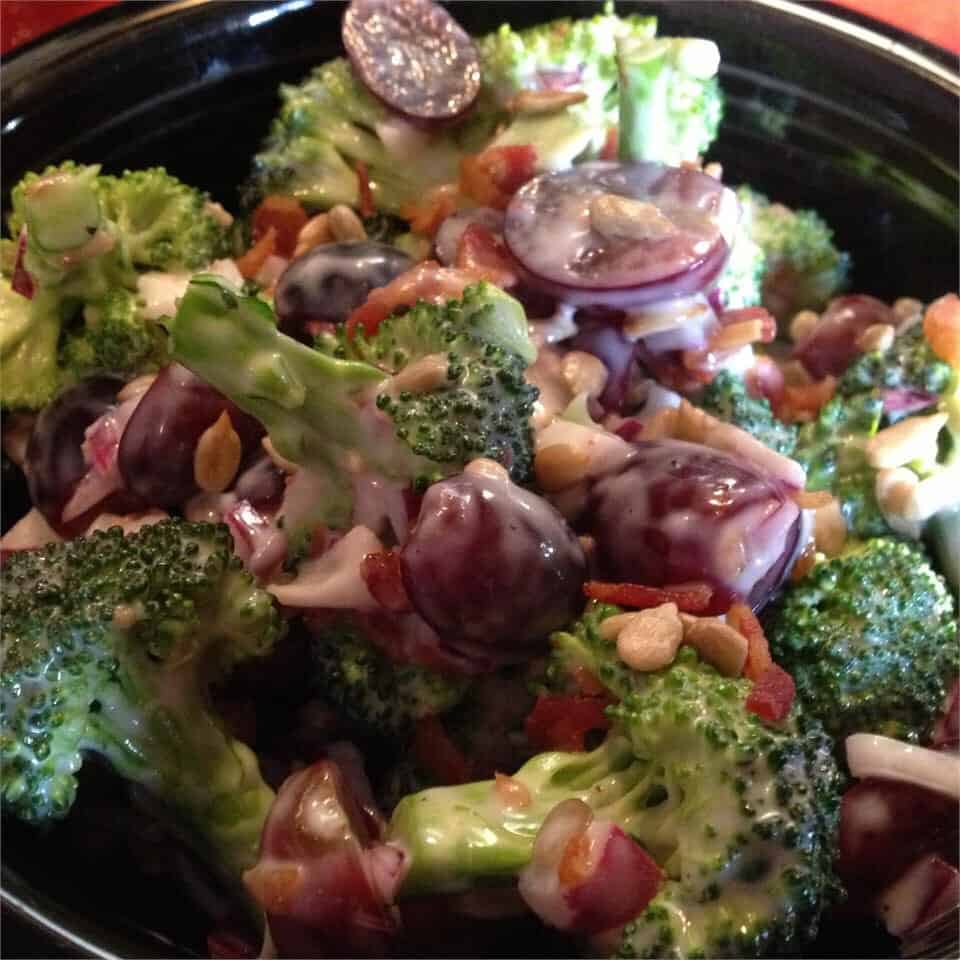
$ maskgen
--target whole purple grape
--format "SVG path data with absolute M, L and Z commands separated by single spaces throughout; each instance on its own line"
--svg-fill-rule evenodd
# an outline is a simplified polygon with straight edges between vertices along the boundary
M 605 579 L 656 586 L 702 580 L 717 588 L 713 612 L 725 610 L 734 597 L 743 598 L 755 608 L 761 607 L 786 576 L 800 536 L 801 512 L 786 486 L 750 464 L 701 445 L 671 440 L 635 442 L 634 453 L 620 469 L 596 482 L 589 498 L 586 526 L 596 541 L 596 558 L 600 575 Z
M 562 516 L 541 497 L 515 485 L 493 468 L 484 472 L 472 466 L 463 473 L 432 485 L 424 497 L 417 522 L 400 555 L 402 578 L 413 607 L 428 622 L 451 649 L 470 657 L 480 651 L 502 664 L 527 659 L 550 632 L 571 621 L 582 608 L 586 561 L 579 541 Z

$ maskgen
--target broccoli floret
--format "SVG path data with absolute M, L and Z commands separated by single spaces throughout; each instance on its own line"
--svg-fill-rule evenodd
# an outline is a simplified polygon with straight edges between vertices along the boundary
M 619 72 L 619 154 L 622 162 L 653 161 L 674 165 L 687 161 L 694 162 L 704 154 L 716 136 L 722 114 L 723 102 L 716 76 L 720 58 L 716 44 L 708 40 L 692 38 L 649 38 L 621 34 L 617 39 L 617 60 Z
M 403 799 L 392 816 L 389 835 L 411 853 L 411 867 L 400 894 L 464 890 L 480 885 L 511 882 L 530 859 L 536 833 L 549 812 L 564 799 L 578 798 L 633 836 L 657 860 L 667 877 L 653 902 L 625 928 L 617 956 L 759 956 L 797 948 L 816 933 L 819 917 L 837 893 L 832 872 L 840 777 L 822 729 L 796 708 L 783 726 L 767 727 L 744 708 L 750 682 L 722 677 L 685 646 L 671 666 L 655 673 L 634 673 L 617 660 L 614 644 L 600 637 L 598 625 L 620 610 L 593 603 L 575 627 L 551 640 L 560 652 L 555 668 L 587 663 L 621 701 L 608 712 L 613 725 L 603 745 L 589 753 L 546 753 L 533 758 L 513 776 L 529 789 L 530 804 L 509 809 L 496 802 L 492 781 L 432 789 Z
M 767 256 L 755 238 L 752 225 L 753 205 L 741 206 L 740 220 L 734 236 L 728 259 L 717 281 L 717 290 L 723 307 L 729 311 L 763 304 L 763 283 L 767 268 Z
M 66 816 L 74 801 L 84 751 L 103 754 L 121 776 L 150 790 L 196 834 L 200 847 L 234 876 L 255 862 L 261 827 L 274 795 L 260 775 L 254 753 L 226 733 L 210 704 L 209 687 L 240 661 L 268 654 L 281 632 L 281 620 L 269 594 L 259 588 L 234 556 L 229 531 L 224 527 L 169 519 L 126 537 L 118 527 L 78 540 L 11 555 L 5 562 L 3 579 L 2 672 L 0 679 L 0 780 L 4 810 L 38 824 Z
M 697 401 L 697 405 L 714 416 L 745 430 L 772 449 L 786 456 L 791 456 L 797 441 L 797 429 L 795 425 L 787 424 L 775 417 L 766 398 L 750 396 L 743 379 L 727 371 L 721 371 L 701 393 Z
M 894 389 L 918 390 L 937 395 L 944 393 L 952 382 L 953 373 L 949 365 L 937 357 L 925 336 L 921 324 L 915 324 L 897 336 L 888 351 L 862 354 L 850 365 L 837 383 L 837 393 L 846 397 L 873 390 Z M 886 413 L 885 422 L 894 422 L 898 418 Z
M 387 318 L 373 336 L 345 340 L 337 358 L 309 348 L 277 331 L 269 306 L 254 298 L 242 297 L 218 276 L 194 277 L 170 326 L 173 356 L 263 422 L 279 454 L 329 477 L 330 494 L 322 504 L 326 525 L 343 527 L 349 520 L 352 498 L 345 457 L 360 455 L 370 467 L 389 477 L 407 479 L 420 486 L 461 469 L 469 460 L 483 455 L 501 461 L 517 479 L 527 478 L 533 458 L 529 418 L 537 391 L 524 382 L 523 371 L 534 355 L 521 305 L 497 288 L 483 282 L 467 289 L 462 300 L 439 305 L 418 304 L 402 317 Z M 421 389 L 393 386 L 390 375 L 425 360 L 435 381 Z
M 365 636 L 362 626 L 351 617 L 343 616 L 312 630 L 311 653 L 318 692 L 365 732 L 397 737 L 408 735 L 415 722 L 424 716 L 441 714 L 454 707 L 466 691 L 467 681 L 447 676 L 414 664 L 392 661 Z
M 401 122 L 364 87 L 347 60 L 339 58 L 315 68 L 301 84 L 280 86 L 281 107 L 261 152 L 254 157 L 252 173 L 244 189 L 244 205 L 251 208 L 268 194 L 277 193 L 295 197 L 309 210 L 325 209 L 340 203 L 356 206 L 359 200 L 356 163 L 361 160 L 367 167 L 376 208 L 394 214 L 407 202 L 416 201 L 433 186 L 456 180 L 461 153 L 450 131 L 421 135 Z M 390 137 L 397 126 L 399 144 Z
M 60 364 L 73 378 L 81 379 L 103 372 L 146 371 L 157 369 L 166 362 L 168 349 L 167 336 L 162 327 L 141 315 L 136 295 L 126 289 L 118 288 L 111 291 L 100 301 L 87 305 L 83 311 L 83 325 L 80 331 L 67 333 L 60 351 Z
M 876 390 L 850 397 L 835 397 L 823 407 L 816 420 L 801 426 L 793 455 L 807 470 L 807 489 L 814 491 L 827 490 L 838 499 L 849 531 L 859 537 L 882 536 L 891 533 L 875 496 L 875 472 L 866 460 L 865 443 L 878 431 L 883 411 L 883 399 Z
M 56 298 L 40 292 L 31 301 L 13 290 L 5 277 L 0 283 L 0 392 L 3 408 L 38 409 L 51 400 L 61 386 L 61 375 L 57 362 L 57 347 L 61 326 L 61 320 Z
M 887 538 L 876 538 L 853 547 L 840 556 L 817 565 L 805 579 L 787 586 L 781 599 L 763 614 L 773 657 L 794 675 L 799 698 L 837 740 L 856 732 L 872 732 L 918 743 L 930 730 L 960 665 L 955 602 L 943 578 L 933 570 L 922 547 Z
M 845 285 L 850 266 L 849 256 L 836 248 L 831 229 L 817 213 L 811 210 L 793 210 L 779 203 L 770 203 L 766 197 L 744 185 L 737 190 L 742 210 L 741 230 L 747 230 L 765 258 L 763 278 L 763 305 L 779 318 L 788 318 L 801 308 L 822 309 L 830 298 L 837 294 Z
M 130 375 L 157 369 L 166 359 L 165 331 L 143 314 L 136 296 L 138 269 L 184 270 L 202 266 L 226 252 L 229 232 L 205 210 L 206 195 L 179 182 L 160 168 L 126 173 L 119 177 L 101 176 L 99 166 L 81 166 L 67 162 L 38 174 L 30 173 L 13 189 L 10 229 L 18 235 L 26 227 L 24 267 L 37 289 L 29 309 L 5 295 L 0 327 L 3 355 L 2 406 L 38 408 L 48 402 L 59 388 L 85 376 L 104 371 Z
M 127 259 L 137 268 L 168 271 L 195 270 L 230 254 L 230 236 L 228 228 L 219 222 L 208 209 L 209 195 L 181 182 L 160 167 L 143 170 L 125 171 L 121 177 L 103 176 L 100 181 L 105 214 L 115 226 Z

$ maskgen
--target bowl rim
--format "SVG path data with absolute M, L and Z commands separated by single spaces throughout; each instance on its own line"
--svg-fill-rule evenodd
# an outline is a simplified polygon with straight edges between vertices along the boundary
M 739 0 L 743 4 L 772 11 L 807 23 L 858 45 L 960 98 L 960 71 L 946 64 L 958 62 L 949 51 L 891 26 L 859 15 L 853 10 L 794 0 Z M 189 10 L 205 6 L 208 0 L 169 0 L 169 2 L 145 4 L 119 4 L 101 9 L 57 28 L 11 51 L 4 59 L 4 73 L 10 90 L 19 74 L 31 74 L 44 64 L 74 56 L 125 33 L 132 27 L 178 16 Z M 40 935 L 69 950 L 100 960 L 121 960 L 121 956 L 94 937 L 69 926 L 63 908 L 52 901 L 41 905 L 36 900 L 45 898 L 41 891 L 35 891 L 4 865 L 0 882 L 0 907 L 9 911 Z M 285 13 L 315 5 L 317 0 L 289 0 L 275 4 Z M 125 936 L 114 930 L 109 936 L 116 942 Z

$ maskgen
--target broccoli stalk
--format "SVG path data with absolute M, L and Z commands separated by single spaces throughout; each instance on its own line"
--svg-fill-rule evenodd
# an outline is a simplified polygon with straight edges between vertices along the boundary
M 607 712 L 613 725 L 603 745 L 589 753 L 547 753 L 532 758 L 514 776 L 529 792 L 530 802 L 516 807 L 500 803 L 493 781 L 427 790 L 402 799 L 391 818 L 389 838 L 410 852 L 410 869 L 400 895 L 461 891 L 485 885 L 511 883 L 530 860 L 535 837 L 547 814 L 565 799 L 580 798 L 599 816 L 617 824 L 655 858 L 667 877 L 656 898 L 625 928 L 617 956 L 756 956 L 799 947 L 816 933 L 818 918 L 837 892 L 832 872 L 840 778 L 822 729 L 796 709 L 779 728 L 766 727 L 744 707 L 751 683 L 723 677 L 700 661 L 693 648 L 683 647 L 672 666 L 655 673 L 634 673 L 618 660 L 613 641 L 602 638 L 598 625 L 619 608 L 593 603 L 571 630 L 553 636 L 553 671 L 564 673 L 586 665 L 621 701 Z
M 100 752 L 121 776 L 148 789 L 195 834 L 199 848 L 234 879 L 255 861 L 262 826 L 274 795 L 261 778 L 253 752 L 226 732 L 210 704 L 210 686 L 227 675 L 236 663 L 268 654 L 281 632 L 281 620 L 269 594 L 259 588 L 234 556 L 227 528 L 170 519 L 125 537 L 119 528 L 9 557 L 3 570 L 3 665 L 0 680 L 0 780 L 4 809 L 30 822 L 41 823 L 66 816 L 74 801 L 83 752 Z
M 331 489 L 319 521 L 335 527 L 348 523 L 352 502 L 347 461 L 360 456 L 368 466 L 386 476 L 423 484 L 460 469 L 474 457 L 487 456 L 504 463 L 519 479 L 530 473 L 532 445 L 528 420 L 536 393 L 523 379 L 523 370 L 533 355 L 521 306 L 489 283 L 467 289 L 462 300 L 440 305 L 418 304 L 403 316 L 386 319 L 372 336 L 344 340 L 334 357 L 305 346 L 277 331 L 269 307 L 255 298 L 238 296 L 221 278 L 205 274 L 192 280 L 170 327 L 173 356 L 262 422 L 279 454 L 329 478 Z M 433 382 L 420 389 L 403 387 L 391 377 L 422 360 L 434 369 Z
M 31 301 L 14 291 L 5 277 L 0 283 L 0 385 L 4 407 L 34 409 L 42 407 L 58 390 L 61 384 L 61 374 L 57 364 L 57 346 L 61 328 L 61 321 L 56 298 L 45 292 L 38 292 Z
M 720 58 L 716 44 L 709 40 L 689 38 L 648 38 L 626 34 L 617 37 L 620 109 L 619 149 L 621 162 L 653 161 L 673 165 L 686 161 L 696 161 L 715 139 L 722 112 L 722 100 L 716 76 Z
M 851 547 L 841 555 L 817 565 L 805 579 L 788 585 L 782 597 L 763 614 L 772 654 L 795 678 L 798 697 L 838 741 L 854 732 L 871 732 L 913 742 L 922 742 L 937 717 L 960 664 L 955 603 L 944 579 L 933 570 L 921 546 L 879 537 Z

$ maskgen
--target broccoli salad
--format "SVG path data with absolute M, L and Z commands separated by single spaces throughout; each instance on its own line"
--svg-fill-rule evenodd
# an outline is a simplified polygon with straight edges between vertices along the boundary
M 25 176 L 11 193 L 0 285 L 0 379 L 5 467 L 22 470 L 33 507 L 2 536 L 1 798 L 4 815 L 40 831 L 76 816 L 95 757 L 130 788 L 124 802 L 174 826 L 177 841 L 211 873 L 220 896 L 201 898 L 210 956 L 519 955 L 536 942 L 540 955 L 680 958 L 808 955 L 820 932 L 851 921 L 907 939 L 959 902 L 960 708 L 957 596 L 960 573 L 960 297 L 886 302 L 848 289 L 850 260 L 818 211 L 789 208 L 746 184 L 728 184 L 710 153 L 723 113 L 719 49 L 710 39 L 660 36 L 655 17 L 604 13 L 472 38 L 433 0 L 353 0 L 343 16 L 343 55 L 279 90 L 280 105 L 233 213 L 163 168 L 116 172 L 68 161 Z

